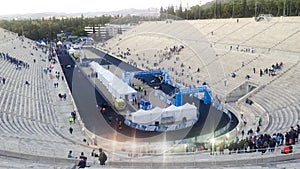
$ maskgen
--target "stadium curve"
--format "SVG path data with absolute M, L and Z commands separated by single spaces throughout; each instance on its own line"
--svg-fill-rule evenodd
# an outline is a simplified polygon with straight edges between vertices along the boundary
M 227 82 L 226 96 L 233 96 L 234 92 L 245 79 L 245 75 L 251 74 L 250 81 L 261 87 L 249 93 L 237 101 L 237 107 L 228 101 L 227 106 L 232 106 L 239 111 L 235 114 L 241 123 L 243 121 L 239 112 L 243 112 L 243 116 L 248 120 L 247 129 L 257 125 L 257 117 L 263 117 L 263 131 L 270 134 L 289 131 L 290 126 L 298 125 L 299 109 L 299 90 L 297 86 L 299 74 L 299 46 L 296 42 L 299 38 L 299 17 L 284 17 L 282 18 L 273 18 L 268 22 L 261 22 L 257 23 L 247 18 L 240 18 L 239 25 L 235 24 L 235 20 L 226 19 L 222 20 L 192 21 L 204 34 L 212 45 L 217 50 L 218 60 L 226 64 L 225 76 L 210 84 L 222 91 L 225 82 Z M 30 53 L 33 45 L 29 45 L 32 41 L 25 39 L 26 43 L 22 43 L 15 34 L 1 30 L 1 34 L 6 34 L 6 38 L 1 39 L 1 51 L 7 51 L 15 57 L 30 64 L 30 74 L 26 69 L 19 72 L 12 70 L 9 62 L 1 59 L 1 76 L 7 76 L 7 83 L 1 86 L 1 122 L 1 156 L 1 166 L 6 167 L 14 166 L 16 168 L 28 167 L 33 168 L 56 166 L 61 168 L 73 165 L 75 160 L 71 162 L 63 158 L 69 148 L 90 152 L 92 145 L 86 149 L 81 149 L 82 136 L 80 127 L 76 128 L 76 136 L 67 135 L 67 128 L 63 124 L 73 106 L 66 109 L 61 107 L 53 109 L 52 104 L 59 105 L 63 102 L 56 100 L 58 89 L 54 93 L 47 83 L 52 85 L 52 81 L 40 73 L 41 65 L 46 67 L 49 63 L 41 60 L 47 57 L 40 48 L 30 57 L 24 57 L 22 53 Z M 161 168 L 175 167 L 236 168 L 240 167 L 247 168 L 281 168 L 286 167 L 297 168 L 299 162 L 290 160 L 299 159 L 299 147 L 297 142 L 294 146 L 294 152 L 288 155 L 280 153 L 282 146 L 277 147 L 274 152 L 269 152 L 262 156 L 259 152 L 251 153 L 228 154 L 217 156 L 209 155 L 209 152 L 195 152 L 179 154 L 166 154 L 162 156 L 146 156 L 130 157 L 125 154 L 121 157 L 114 152 L 109 155 L 109 167 L 124 168 L 138 168 L 142 166 Z M 263 68 L 282 61 L 283 69 L 278 71 L 275 77 L 263 75 L 252 73 L 252 67 Z M 71 79 L 88 79 L 85 75 L 81 75 L 77 72 L 82 70 L 76 69 L 74 73 L 70 73 Z M 92 108 L 98 103 L 94 99 L 84 98 L 86 102 L 77 104 L 86 104 Z M 239 123 L 238 127 L 230 133 L 241 138 L 241 130 L 243 124 Z M 24 83 L 25 79 L 32 79 L 31 85 L 38 89 L 25 88 Z M 98 114 L 98 118 L 92 119 L 96 123 L 106 124 L 106 120 Z M 88 117 L 88 110 L 80 113 L 79 120 L 85 121 Z M 96 94 L 95 86 L 90 86 L 88 91 L 92 97 Z M 46 161 L 47 157 L 49 163 L 42 165 L 28 163 L 40 161 Z M 100 135 L 110 138 L 109 131 L 100 131 Z M 230 73 L 235 71 L 238 76 L 231 80 Z M 71 89 L 80 91 L 81 87 L 72 85 Z M 94 132 L 97 127 L 91 125 L 89 129 Z M 252 101 L 252 106 L 244 101 L 248 99 Z M 33 58 L 37 60 L 38 65 L 31 62 Z M 61 135 L 67 136 L 69 140 L 74 139 L 72 143 Z M 147 23 L 151 29 L 155 28 L 151 23 Z M 97 146 L 106 147 L 100 141 Z M 40 114 L 40 112 L 52 112 L 48 114 Z M 64 163 L 56 165 L 60 159 Z M 256 49 L 251 55 L 251 48 Z M 182 37 L 190 35 L 182 33 Z M 13 87 L 18 85 L 21 90 Z M 234 50 L 229 51 L 231 45 Z M 19 163 L 12 165 L 12 161 Z M 238 44 L 240 49 L 235 50 Z M 12 105 L 21 105 L 16 108 Z M 174 30 L 182 32 L 179 28 Z M 35 106 L 36 110 L 29 107 Z M 88 121 L 83 124 L 88 126 Z M 103 99 L 99 95 L 97 99 Z M 90 168 L 98 168 L 96 165 Z M 70 61 L 71 66 L 75 64 Z M 67 101 L 69 105 L 74 104 Z M 40 154 L 47 154 L 46 157 Z M 223 101 L 224 97 L 219 98 Z M 213 35 L 210 34 L 213 29 Z
M 211 105 L 206 105 L 201 101 L 194 98 L 192 101 L 189 97 L 185 97 L 185 101 L 194 102 L 200 109 L 200 117 L 198 122 L 193 127 L 172 132 L 168 132 L 164 135 L 160 132 L 153 132 L 136 130 L 125 125 L 123 125 L 122 130 L 117 130 L 117 123 L 111 123 L 111 127 L 109 124 L 108 119 L 109 114 L 116 118 L 117 113 L 113 110 L 112 105 L 105 100 L 105 96 L 97 87 L 90 83 L 89 77 L 85 74 L 79 74 L 82 72 L 79 67 L 71 66 L 75 69 L 64 69 L 64 73 L 70 88 L 82 120 L 88 130 L 93 131 L 96 135 L 117 141 L 131 141 L 133 140 L 138 141 L 140 140 L 144 142 L 162 141 L 164 136 L 165 141 L 173 141 L 198 136 L 200 135 L 200 133 L 204 135 L 210 133 L 223 127 L 229 123 L 228 116 L 221 113 Z M 110 63 L 116 66 L 123 65 L 120 68 L 126 71 L 138 70 L 130 65 L 122 64 L 121 61 L 105 53 L 93 48 L 87 48 L 99 56 L 100 63 Z M 209 113 L 212 113 L 211 117 L 222 116 L 220 125 L 217 121 L 211 123 L 211 126 L 203 126 L 204 123 Z M 67 56 L 58 56 L 62 65 L 75 64 L 72 59 Z M 100 114 L 98 109 L 94 106 L 99 102 L 104 103 L 111 106 L 108 106 L 105 113 Z M 231 129 L 235 127 L 237 123 L 236 117 L 231 123 Z M 167 85 L 162 89 L 167 88 L 166 90 L 171 91 Z M 160 137 L 151 138 L 156 135 L 160 135 Z M 88 102 L 82 102 L 82 100 L 88 100 Z M 65 53 L 64 50 L 58 53 Z M 116 134 L 120 132 L 123 135 Z M 83 88 L 86 90 L 79 90 Z M 129 137 L 122 137 L 124 135 Z M 209 120 L 213 121 L 213 119 Z

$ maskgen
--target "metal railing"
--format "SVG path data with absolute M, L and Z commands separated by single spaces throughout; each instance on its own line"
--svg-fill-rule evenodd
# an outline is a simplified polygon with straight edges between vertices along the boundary
M 266 164 L 266 163 L 282 161 L 292 159 L 296 159 L 300 157 L 300 153 L 294 152 L 287 154 L 281 154 L 281 146 L 272 151 L 264 149 L 256 149 L 251 152 L 245 150 L 241 150 L 234 152 L 229 153 L 229 151 L 225 149 L 224 153 L 216 151 L 212 153 L 206 150 L 204 151 L 187 152 L 179 153 L 164 153 L 160 155 L 148 153 L 140 153 L 136 152 L 128 154 L 126 157 L 121 158 L 114 154 L 108 154 L 107 166 L 120 166 L 126 168 L 126 167 L 149 166 L 167 166 L 169 167 L 174 166 L 178 167 L 183 166 L 187 167 L 206 166 L 216 166 L 233 165 L 242 166 L 246 164 L 259 165 Z M 266 153 L 262 153 L 263 150 Z

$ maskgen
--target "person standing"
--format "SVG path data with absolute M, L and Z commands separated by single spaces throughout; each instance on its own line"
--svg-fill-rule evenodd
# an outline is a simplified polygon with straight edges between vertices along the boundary
M 67 157 L 69 158 L 73 158 L 73 155 L 71 150 L 70 150 Z
M 260 77 L 262 77 L 263 73 L 262 69 L 260 69 Z
M 259 117 L 258 122 L 259 126 L 262 126 L 262 119 L 263 118 Z
M 105 165 L 105 163 L 107 160 L 107 155 L 103 152 L 102 148 L 99 148 L 99 158 L 98 159 L 100 163 L 100 165 Z

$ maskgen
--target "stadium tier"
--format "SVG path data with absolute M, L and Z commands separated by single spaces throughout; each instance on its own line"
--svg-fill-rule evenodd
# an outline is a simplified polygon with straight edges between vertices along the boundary
M 81 128 L 76 124 L 73 125 L 74 131 L 74 135 L 69 134 L 69 123 L 68 119 L 72 111 L 74 111 L 74 107 L 70 99 L 63 101 L 58 98 L 57 93 L 62 92 L 70 94 L 65 82 L 55 77 L 55 71 L 62 72 L 59 63 L 54 64 L 51 74 L 44 71 L 52 65 L 48 60 L 48 56 L 45 48 L 36 46 L 35 42 L 23 37 L 19 37 L 13 33 L 1 30 L 1 37 L 5 37 L 0 45 L 1 59 L 0 57 L 1 66 L 0 70 L 1 82 L 0 112 L 1 120 L 0 124 L 1 136 L 1 151 L 10 151 L 19 154 L 28 154 L 40 156 L 47 155 L 48 158 L 61 158 L 65 159 L 67 152 L 72 148 L 77 155 L 81 151 L 91 151 L 80 144 L 84 137 L 81 133 Z M 56 88 L 52 85 L 58 81 L 60 85 Z M 66 160 L 65 163 L 73 164 L 75 162 Z
M 240 123 L 234 130 L 228 131 L 233 136 L 244 140 L 249 129 L 255 130 L 262 117 L 261 133 L 284 133 L 290 130 L 291 126 L 296 126 L 299 122 L 300 104 L 300 91 L 298 86 L 300 74 L 299 57 L 300 17 L 275 17 L 265 21 L 256 21 L 252 18 L 240 18 L 238 23 L 235 19 L 176 21 L 166 23 L 165 21 L 145 22 L 126 32 L 104 43 L 97 44 L 96 48 L 106 52 L 116 58 L 142 70 L 161 69 L 168 69 L 173 82 L 180 86 L 188 87 L 197 86 L 206 82 L 213 92 L 213 99 L 233 111 Z M 297 158 L 299 154 L 295 153 L 289 156 L 280 154 L 281 147 L 274 152 L 267 153 L 263 158 L 254 157 L 252 153 L 216 156 L 211 156 L 209 151 L 202 151 L 177 155 L 171 153 L 164 156 L 150 156 L 145 150 L 135 154 L 129 154 L 128 147 L 132 147 L 130 142 L 124 142 L 115 147 L 116 142 L 104 139 L 97 143 L 93 133 L 87 134 L 79 114 L 77 123 L 70 123 L 69 119 L 72 111 L 78 111 L 67 84 L 66 80 L 62 80 L 63 72 L 61 65 L 48 60 L 49 49 L 31 40 L 0 28 L 0 133 L 0 147 L 1 155 L 6 153 L 13 157 L 28 156 L 28 160 L 34 162 L 43 161 L 40 167 L 48 167 L 55 163 L 57 168 L 69 167 L 74 165 L 79 160 L 66 158 L 70 149 L 76 156 L 83 152 L 89 155 L 92 149 L 106 146 L 109 154 L 109 164 L 113 167 L 137 167 L 148 164 L 160 166 L 174 166 L 174 162 L 180 166 L 198 166 L 210 167 L 209 163 L 220 167 L 223 163 L 230 165 L 249 163 L 257 164 L 267 162 Z M 8 157 L 0 157 L 4 159 L 0 166 L 9 167 L 12 160 Z M 96 159 L 90 158 L 91 168 L 99 168 L 95 164 Z M 23 163 L 29 168 L 34 166 L 21 160 L 16 163 Z M 300 149 L 297 142 L 293 149 Z M 81 68 L 84 72 L 89 72 L 88 68 Z M 22 168 L 18 164 L 14 164 L 14 168 Z M 57 95 L 65 93 L 66 98 Z M 279 168 L 286 164 L 277 164 Z M 74 132 L 70 133 L 70 126 Z M 220 137 L 227 141 L 225 136 Z M 245 137 L 241 131 L 245 131 Z M 247 121 L 247 125 L 242 122 Z

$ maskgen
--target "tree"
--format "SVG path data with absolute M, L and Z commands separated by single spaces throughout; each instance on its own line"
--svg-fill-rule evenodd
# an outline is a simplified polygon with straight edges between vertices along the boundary
M 201 15 L 200 6 L 198 5 L 191 7 L 190 12 L 190 16 L 191 14 L 190 18 L 193 19 L 199 19 Z
M 180 9 L 176 10 L 176 16 L 180 18 L 185 19 L 185 14 L 183 12 L 182 3 L 181 5 L 180 3 L 179 8 Z
M 160 9 L 160 18 L 159 16 L 160 20 L 162 20 L 166 19 L 166 10 L 162 9 L 164 8 L 162 6 Z
M 175 15 L 175 13 L 174 6 L 172 5 L 170 6 L 168 6 L 167 10 L 167 14 L 170 15 Z

